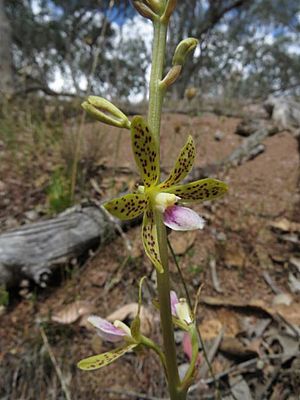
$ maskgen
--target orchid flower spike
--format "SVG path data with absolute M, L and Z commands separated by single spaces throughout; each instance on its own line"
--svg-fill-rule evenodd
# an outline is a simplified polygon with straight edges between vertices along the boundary
M 130 329 L 127 325 L 120 321 L 116 320 L 113 324 L 104 319 L 93 315 L 88 318 L 88 320 L 96 329 L 98 335 L 103 339 L 112 342 L 124 341 L 125 343 L 120 347 L 108 352 L 92 356 L 84 359 L 80 361 L 77 365 L 80 369 L 85 370 L 92 370 L 100 368 L 110 364 L 123 355 L 138 346 L 138 343 L 132 338 Z
M 122 220 L 132 219 L 144 213 L 142 231 L 143 243 L 146 253 L 159 272 L 163 272 L 159 251 L 157 233 L 154 217 L 155 210 L 162 212 L 165 225 L 174 230 L 187 230 L 202 229 L 205 221 L 191 209 L 178 205 L 182 203 L 190 203 L 215 199 L 223 195 L 227 190 L 227 185 L 220 181 L 208 178 L 181 185 L 177 184 L 185 178 L 192 168 L 195 156 L 195 147 L 193 139 L 189 136 L 185 145 L 181 150 L 175 165 L 167 179 L 159 184 L 159 176 L 160 172 L 158 147 L 154 137 L 141 116 L 135 116 L 131 123 L 131 131 L 132 147 L 136 163 L 144 183 L 144 187 L 139 187 L 137 193 L 128 194 L 105 203 L 104 206 L 108 212 Z

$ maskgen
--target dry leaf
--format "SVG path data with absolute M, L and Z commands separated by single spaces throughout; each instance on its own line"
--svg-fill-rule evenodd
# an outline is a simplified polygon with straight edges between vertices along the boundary
M 262 300 L 255 299 L 248 302 L 227 297 L 205 296 L 201 296 L 200 302 L 209 306 L 224 307 L 230 307 L 235 308 L 249 312 L 250 311 L 256 312 L 270 316 L 276 320 L 276 315 L 280 316 L 285 320 L 292 325 L 300 326 L 300 315 L 299 311 L 300 307 L 300 304 L 295 302 L 288 306 L 284 304 L 278 304 L 272 306 L 267 304 Z
M 293 293 L 297 293 L 300 292 L 300 280 L 298 279 L 290 272 L 289 275 L 289 282 L 288 282 L 290 289 Z
M 204 341 L 208 341 L 213 339 L 219 335 L 222 329 L 222 323 L 217 319 L 212 319 L 208 320 L 203 320 L 201 324 L 200 324 L 198 328 L 201 334 L 201 336 Z
M 272 229 L 283 232 L 300 232 L 300 224 L 295 222 L 289 221 L 288 219 L 284 218 L 281 219 L 277 221 L 274 221 L 269 224 Z
M 138 303 L 130 303 L 121 307 L 112 313 L 107 316 L 106 319 L 111 322 L 113 322 L 116 320 L 124 321 L 126 319 L 134 319 L 137 313 L 138 309 Z
M 253 400 L 250 390 L 247 383 L 245 379 L 243 379 L 242 375 L 235 375 L 237 376 L 229 377 L 229 379 L 232 396 L 228 396 L 228 398 L 233 400 L 234 399 Z
M 86 316 L 92 313 L 93 311 L 93 307 L 90 303 L 83 301 L 76 301 L 67 305 L 57 313 L 53 314 L 51 320 L 58 323 L 65 324 L 70 324 L 75 322 L 80 318 L 84 316 Z
M 130 303 L 123 306 L 106 317 L 107 321 L 113 322 L 116 320 L 124 321 L 126 319 L 133 320 L 137 314 L 138 308 L 138 303 Z M 146 335 L 147 335 L 151 332 L 152 328 L 153 315 L 145 306 L 141 306 L 140 314 L 141 326 L 141 332 Z
M 232 357 L 245 360 L 252 358 L 257 357 L 257 352 L 251 349 L 246 346 L 236 338 L 232 337 L 224 337 L 220 345 L 220 350 Z

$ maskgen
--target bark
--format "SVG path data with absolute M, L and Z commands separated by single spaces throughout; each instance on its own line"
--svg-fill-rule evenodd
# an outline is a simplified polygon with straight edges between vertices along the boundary
M 264 106 L 270 117 L 280 128 L 287 129 L 300 128 L 300 104 L 292 99 L 284 97 L 276 97 L 270 96 L 264 104 Z
M 75 207 L 52 219 L 23 226 L 0 235 L 0 285 L 12 286 L 17 284 L 20 280 L 25 278 L 32 279 L 41 286 L 45 286 L 52 269 L 60 265 L 64 265 L 74 257 L 81 255 L 89 249 L 106 243 L 114 237 L 115 233 L 115 225 L 113 221 L 109 219 L 104 211 L 100 208 L 90 206 L 88 207 Z
M 11 29 L 9 21 L 6 15 L 5 10 L 4 0 L 0 0 L 0 39 L 1 37 L 0 46 L 0 95 L 10 95 L 13 91 L 13 78 L 12 55 L 11 51 L 12 47 Z

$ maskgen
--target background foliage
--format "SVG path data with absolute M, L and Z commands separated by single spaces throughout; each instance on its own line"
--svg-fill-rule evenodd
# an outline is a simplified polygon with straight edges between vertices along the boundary
M 128 0 L 117 1 L 99 0 L 0 0 L 2 32 L 0 69 L 3 77 L 1 81 L 0 90 L 26 93 L 39 90 L 49 94 L 56 94 L 52 84 L 59 76 L 63 83 L 62 92 L 81 94 L 91 89 L 99 93 L 125 98 L 130 94 L 145 94 L 146 82 L 145 76 L 149 60 L 150 38 L 144 35 L 127 35 L 131 28 L 138 22 L 141 33 L 146 27 L 136 15 Z M 300 67 L 300 6 L 297 0 L 191 0 L 187 2 L 180 1 L 171 24 L 171 32 L 169 36 L 169 66 L 173 50 L 181 38 L 193 36 L 201 41 L 200 49 L 186 67 L 182 77 L 173 92 L 175 98 L 182 97 L 186 88 L 190 85 L 201 88 L 204 92 L 216 95 L 264 97 L 271 92 L 285 92 L 298 94 L 300 81 L 298 72 Z

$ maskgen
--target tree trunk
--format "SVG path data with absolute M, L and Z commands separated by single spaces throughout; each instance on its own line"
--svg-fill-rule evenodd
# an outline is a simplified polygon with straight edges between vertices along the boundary
M 12 47 L 11 30 L 10 24 L 5 12 L 5 0 L 0 0 L 0 55 L 0 95 L 10 95 L 13 91 L 13 78 L 12 59 L 12 55 L 11 51 Z

